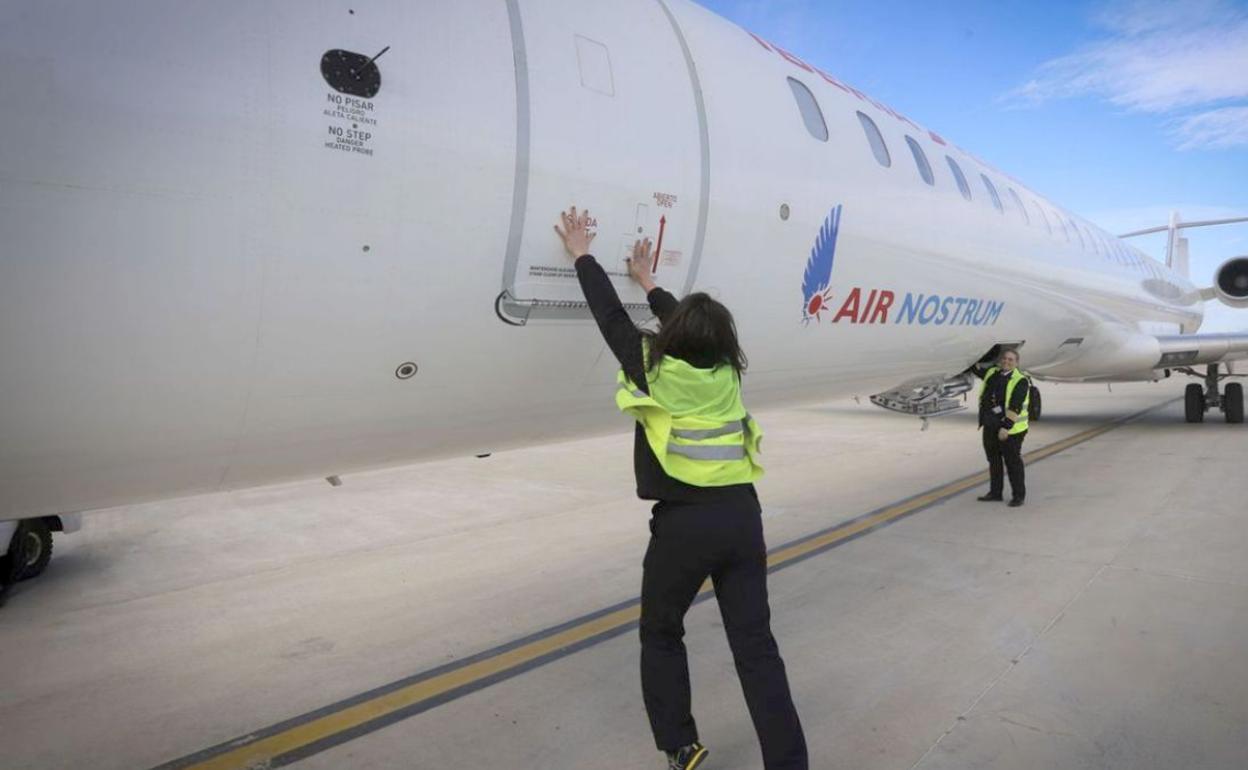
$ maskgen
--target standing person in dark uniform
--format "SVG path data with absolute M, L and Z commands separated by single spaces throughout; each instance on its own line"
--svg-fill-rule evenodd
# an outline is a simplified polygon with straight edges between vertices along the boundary
M 766 770 L 808 770 L 807 748 L 778 648 L 770 629 L 766 579 L 766 555 L 760 506 L 753 482 L 763 474 L 757 459 L 761 431 L 740 402 L 740 376 L 746 365 L 730 311 L 705 293 L 694 293 L 680 301 L 651 281 L 650 240 L 636 242 L 628 272 L 646 290 L 650 308 L 662 325 L 658 334 L 640 331 L 628 315 L 606 273 L 589 253 L 588 213 L 572 207 L 555 228 L 573 260 L 583 292 L 607 344 L 621 364 L 616 405 L 637 419 L 634 460 L 638 497 L 656 501 L 650 525 L 651 537 L 643 565 L 640 630 L 642 693 L 657 747 L 666 753 L 671 770 L 693 770 L 707 757 L 693 718 L 683 619 L 706 577 L 711 577 L 745 699 L 759 738 Z
M 983 434 L 983 444 L 990 468 L 990 489 L 988 494 L 978 497 L 979 501 L 999 501 L 1003 500 L 1004 474 L 1008 473 L 1012 494 L 1009 507 L 1023 506 L 1026 494 L 1024 467 L 1020 449 L 1028 429 L 1028 408 L 1030 397 L 1030 381 L 1018 368 L 1019 356 L 1016 350 L 1007 349 L 1001 355 L 997 364 L 984 372 L 979 399 L 979 424 Z

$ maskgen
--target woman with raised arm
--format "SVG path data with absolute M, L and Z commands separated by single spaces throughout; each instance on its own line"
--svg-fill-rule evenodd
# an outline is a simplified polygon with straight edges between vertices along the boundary
M 671 770 L 691 770 L 702 764 L 708 750 L 700 743 L 693 717 L 683 619 L 707 576 L 712 580 L 737 670 L 767 770 L 807 770 L 807 747 L 772 630 L 766 583 L 766 553 L 759 501 L 753 483 L 763 474 L 758 459 L 761 431 L 741 402 L 741 374 L 747 368 L 730 311 L 705 293 L 694 293 L 680 300 L 653 283 L 650 240 L 637 241 L 629 265 L 630 276 L 646 291 L 651 310 L 661 323 L 657 334 L 636 328 L 604 270 L 590 253 L 589 214 L 572 207 L 555 227 L 574 263 L 583 292 L 604 339 L 620 363 L 616 404 L 637 419 L 634 460 L 638 497 L 655 502 L 650 523 L 651 537 L 643 564 L 640 631 L 642 692 L 657 747 L 666 753 Z

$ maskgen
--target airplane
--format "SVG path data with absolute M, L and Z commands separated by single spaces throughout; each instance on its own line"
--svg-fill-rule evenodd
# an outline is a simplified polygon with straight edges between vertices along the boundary
M 928 418 L 955 409 L 979 365 L 1007 346 L 1022 350 L 1023 367 L 1039 380 L 1114 382 L 1191 374 L 1185 416 L 1196 423 L 1212 408 L 1241 423 L 1244 395 L 1226 365 L 1248 355 L 1248 334 L 1200 334 L 1204 301 L 1248 308 L 1248 256 L 1228 259 L 1207 288 L 1188 280 L 1183 222 L 1170 222 L 1167 263 L 1161 264 L 909 118 L 792 53 L 688 1 L 543 0 L 195 3 L 11 0 L 0 7 L 0 99 L 9 117 L 0 151 L 0 481 L 0 544 L 26 519 L 49 549 L 52 530 L 77 527 L 73 512 L 343 473 L 620 430 L 626 419 L 612 405 L 616 365 L 600 339 L 551 224 L 570 203 L 593 211 L 598 256 L 639 323 L 649 314 L 622 261 L 639 237 L 656 242 L 656 281 L 678 294 L 707 290 L 733 309 L 751 365 L 744 382 L 754 408 L 863 393 L 891 410 Z

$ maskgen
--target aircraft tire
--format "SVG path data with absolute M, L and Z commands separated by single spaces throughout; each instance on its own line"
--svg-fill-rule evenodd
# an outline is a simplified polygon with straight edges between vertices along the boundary
M 1040 421 L 1042 412 L 1042 405 L 1041 394 L 1038 388 L 1033 385 L 1030 391 L 1030 400 L 1028 406 L 1028 421 Z
M 47 522 L 41 519 L 32 519 L 24 522 L 25 527 L 19 528 L 18 534 L 24 537 L 25 541 L 22 554 L 26 563 L 19 576 L 18 580 L 26 580 L 36 577 L 44 572 L 51 559 L 53 546 L 53 538 L 51 530 Z
M 1192 382 L 1185 387 L 1185 418 L 1188 423 L 1200 423 L 1204 421 L 1205 401 L 1202 386 Z
M 1223 397 L 1223 409 L 1227 423 L 1236 424 L 1244 423 L 1244 408 L 1243 389 L 1241 383 L 1230 383 L 1225 386 Z

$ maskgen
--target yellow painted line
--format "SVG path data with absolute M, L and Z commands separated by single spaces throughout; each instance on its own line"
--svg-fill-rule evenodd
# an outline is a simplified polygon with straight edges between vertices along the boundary
M 294 750 L 478 680 L 517 666 L 599 634 L 638 621 L 640 613 L 640 606 L 625 608 L 524 646 L 417 683 L 297 726 L 187 767 L 203 770 L 226 770 L 251 767 Z
M 841 526 L 827 533 L 788 547 L 781 548 L 769 555 L 768 564 L 773 568 L 898 518 L 982 483 L 989 475 L 985 472 L 946 485 L 899 504 L 888 507 L 876 513 Z
M 637 622 L 640 616 L 640 604 L 636 603 L 520 646 L 326 714 L 250 742 L 250 736 L 234 741 L 237 747 L 221 746 L 223 752 L 192 763 L 173 762 L 166 766 L 201 770 L 233 770 L 284 764 L 280 759 L 284 755 L 329 739 L 378 719 L 496 675 L 501 674 L 607 632 L 617 631 Z M 816 536 L 780 548 L 768 555 L 768 566 L 774 569 L 965 491 L 986 481 L 989 474 L 985 471 L 946 484 L 916 496 L 844 523 Z M 1146 412 L 1170 404 L 1172 400 L 1143 412 L 1084 431 L 1027 453 L 1023 456 L 1027 463 L 1042 459 L 1099 436 Z M 711 592 L 709 579 L 698 592 L 700 596 Z
M 883 509 L 867 516 L 852 520 L 821 535 L 778 549 L 769 555 L 768 561 L 769 567 L 774 568 L 791 561 L 901 517 L 981 484 L 988 480 L 988 471 L 982 472 L 960 479 Z M 1034 462 L 1094 438 L 1119 426 L 1122 422 L 1115 422 L 1090 429 L 1024 454 L 1025 462 Z

